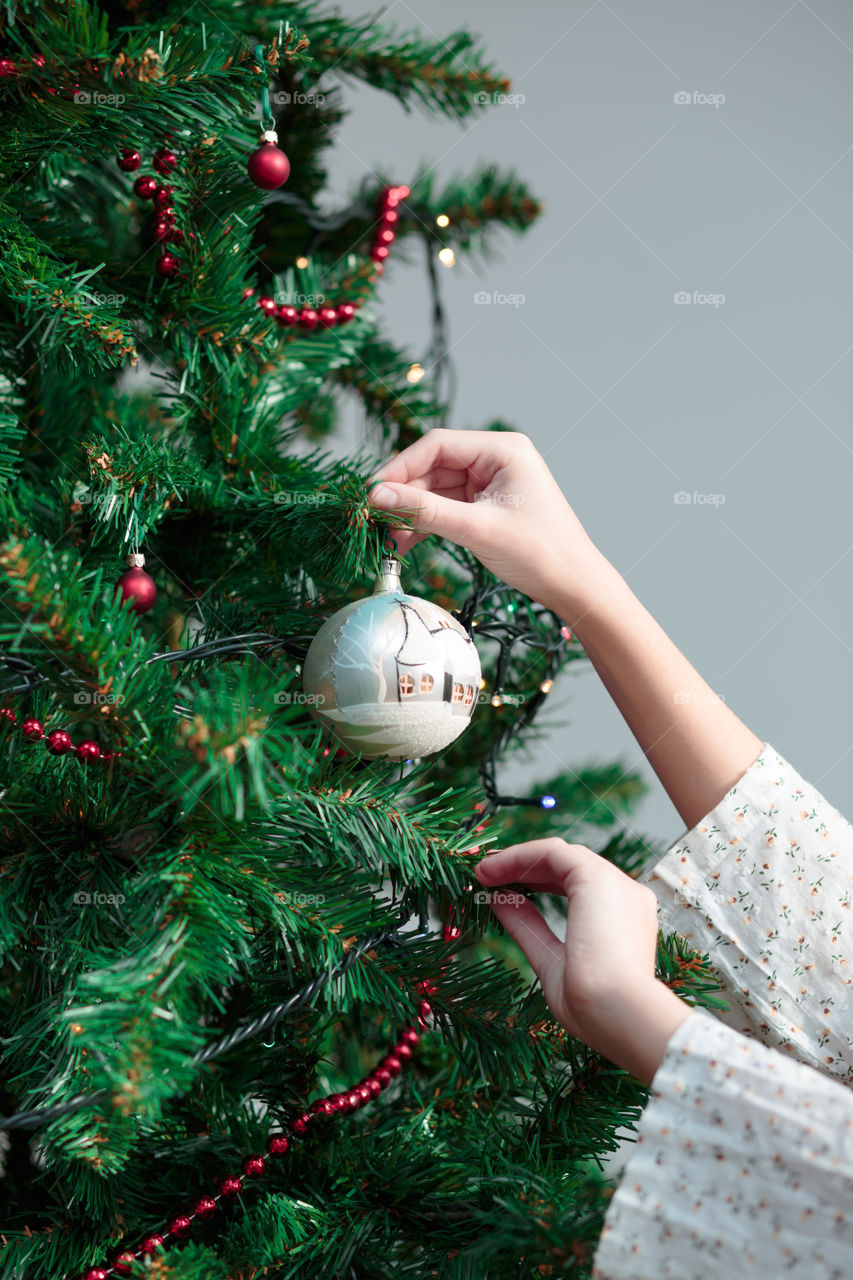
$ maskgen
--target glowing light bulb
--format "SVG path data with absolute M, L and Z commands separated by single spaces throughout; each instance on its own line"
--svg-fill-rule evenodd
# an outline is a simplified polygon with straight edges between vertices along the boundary
M 552 795 L 543 795 L 539 802 L 541 807 L 545 809 L 553 809 L 557 803 L 556 798 Z
M 567 641 L 570 641 L 572 638 L 572 632 L 568 626 L 563 625 L 560 629 L 560 633 L 561 637 Z
M 487 683 L 485 678 L 481 678 L 479 684 L 479 686 L 480 690 L 486 689 L 485 688 Z
M 301 256 L 296 259 L 295 265 L 299 269 L 305 269 L 308 265 L 308 261 L 307 257 Z
M 452 248 L 448 247 L 440 249 L 438 256 L 440 262 L 446 267 L 451 267 L 456 263 L 455 254 Z
M 491 699 L 491 705 L 494 707 L 500 707 L 502 704 L 502 700 L 500 694 L 494 693 Z
M 550 678 L 543 681 L 540 685 L 540 689 L 542 692 L 547 694 L 553 688 L 553 682 Z
M 408 383 L 418 383 L 423 377 L 425 372 L 422 366 L 418 363 L 413 363 L 408 370 L 406 375 Z
M 436 225 L 440 227 L 446 227 L 449 225 L 450 221 L 449 217 L 445 214 L 439 214 L 436 218 Z

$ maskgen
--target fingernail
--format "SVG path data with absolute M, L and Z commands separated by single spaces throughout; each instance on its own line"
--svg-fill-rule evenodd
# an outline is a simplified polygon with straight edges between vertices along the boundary
M 381 482 L 373 491 L 370 495 L 371 502 L 375 505 L 384 509 L 390 509 L 398 505 L 400 499 L 400 495 L 388 486 Z

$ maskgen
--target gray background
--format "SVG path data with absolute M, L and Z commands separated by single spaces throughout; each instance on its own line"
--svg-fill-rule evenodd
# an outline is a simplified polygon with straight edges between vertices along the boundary
M 844 1 L 719 3 L 654 2 L 490 4 L 485 0 L 396 2 L 372 12 L 376 21 L 445 37 L 461 26 L 482 35 L 486 52 L 524 102 L 494 104 L 463 126 L 405 110 L 376 90 L 348 85 L 350 115 L 339 129 L 331 155 L 331 203 L 346 197 L 357 180 L 377 167 L 404 183 L 426 161 L 442 182 L 488 161 L 517 170 L 547 207 L 535 227 L 522 236 L 503 235 L 497 258 L 479 270 L 462 257 L 441 275 L 459 384 L 451 426 L 478 428 L 497 417 L 532 436 L 592 537 L 707 681 L 757 734 L 770 742 L 851 818 L 851 651 L 851 393 L 853 218 L 853 12 Z M 530 763 L 508 769 L 504 781 L 523 786 L 566 766 L 618 757 L 641 770 L 652 786 L 634 817 L 633 828 L 670 843 L 684 827 L 595 673 L 589 667 L 559 682 Z M 419 254 L 406 266 L 392 252 L 378 301 L 387 333 L 421 359 L 429 341 L 429 297 Z M 525 296 L 521 306 L 473 303 L 479 289 Z M 675 303 L 678 291 L 724 296 L 724 301 Z M 364 17 L 363 6 L 344 0 L 339 7 L 350 17 Z M 352 422 L 353 439 L 370 440 L 361 421 Z M 725 500 L 692 501 L 693 492 Z M 725 95 L 715 105 L 697 95 Z

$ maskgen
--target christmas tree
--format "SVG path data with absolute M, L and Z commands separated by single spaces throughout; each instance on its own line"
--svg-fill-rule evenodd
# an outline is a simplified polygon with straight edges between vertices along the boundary
M 465 731 L 436 754 L 346 749 L 302 685 L 311 640 L 333 612 L 368 595 L 394 541 L 366 497 L 371 470 L 450 412 L 440 392 L 444 322 L 435 270 L 436 347 L 429 353 L 403 352 L 381 332 L 382 275 L 411 251 L 487 254 L 498 232 L 524 232 L 541 210 L 521 179 L 490 166 L 439 187 L 431 173 L 371 175 L 340 209 L 323 203 L 330 130 L 342 117 L 347 78 L 368 82 L 407 106 L 464 122 L 510 86 L 465 31 L 441 39 L 348 20 L 318 4 L 7 3 L 0 17 L 0 274 L 0 505 L 0 748 L 2 760 L 0 891 L 0 1278 L 152 1276 L 199 1280 L 262 1276 L 486 1276 L 587 1274 L 610 1190 L 602 1162 L 637 1121 L 644 1089 L 556 1026 L 517 951 L 503 939 L 471 874 L 479 854 L 500 843 L 553 833 L 589 843 L 632 872 L 654 851 L 623 827 L 643 783 L 619 764 L 579 766 L 519 797 L 506 793 L 506 755 L 529 749 L 535 720 L 561 670 L 585 656 L 560 619 L 496 580 L 465 550 L 428 540 L 404 559 L 404 590 L 446 611 L 446 629 L 479 650 L 483 681 L 465 694 Z M 688 999 L 714 1003 L 707 969 L 677 938 L 660 939 L 659 973 Z M 334 442 L 347 402 L 363 406 L 371 445 L 350 458 Z

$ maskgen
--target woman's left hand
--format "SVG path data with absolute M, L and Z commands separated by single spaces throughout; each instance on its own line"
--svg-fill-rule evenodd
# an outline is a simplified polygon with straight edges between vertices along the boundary
M 584 846 L 570 844 L 556 837 L 517 844 L 484 857 L 475 868 L 476 879 L 486 888 L 517 882 L 536 891 L 565 896 L 568 904 L 566 939 L 561 942 L 533 903 L 518 892 L 496 890 L 490 897 L 494 914 L 524 952 L 541 983 L 547 1003 L 558 1021 L 573 1035 L 646 1084 L 650 1084 L 674 1031 L 692 1010 L 655 976 L 657 901 L 654 893 Z

